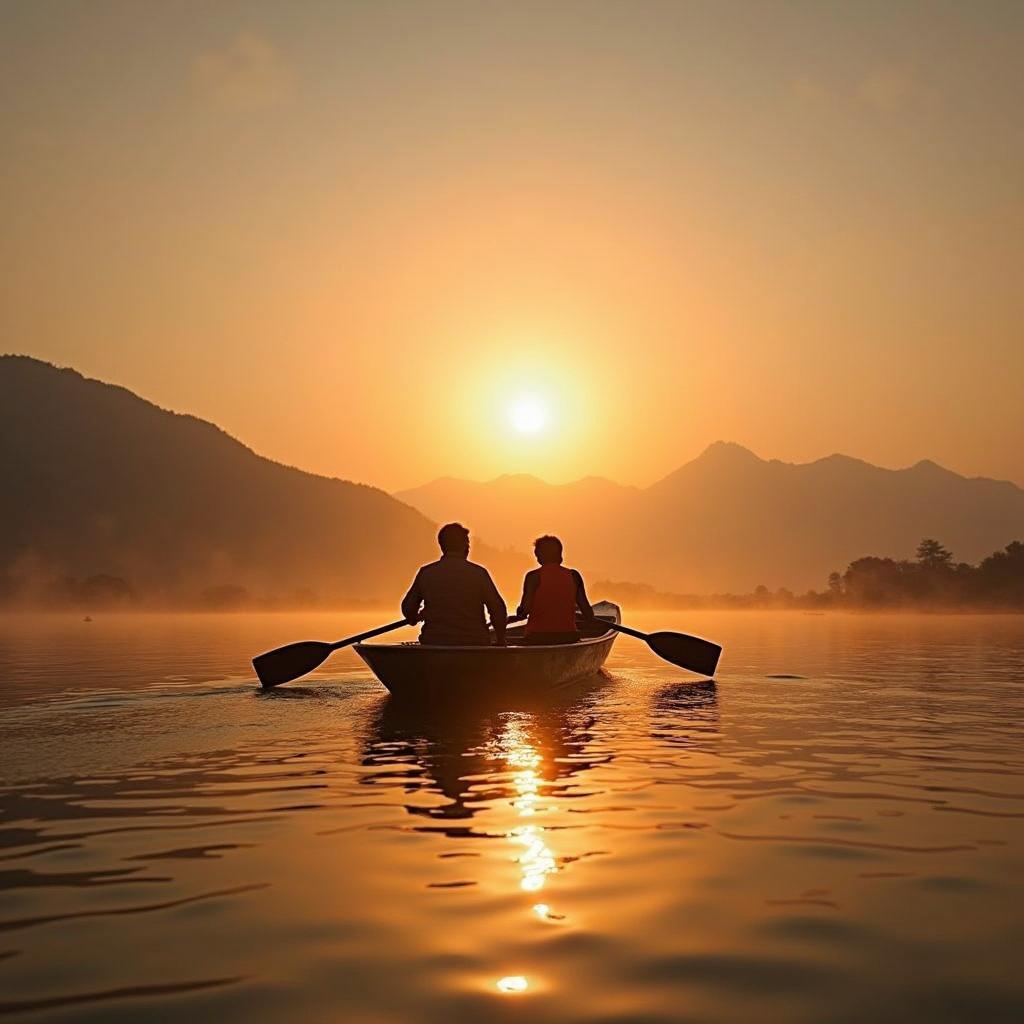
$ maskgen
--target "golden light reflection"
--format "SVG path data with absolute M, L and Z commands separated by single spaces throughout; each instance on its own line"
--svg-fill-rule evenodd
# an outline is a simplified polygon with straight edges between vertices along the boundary
M 496 984 L 497 989 L 504 993 L 512 994 L 525 992 L 528 988 L 528 980 L 523 976 L 508 976 L 500 979 Z
M 505 756 L 508 763 L 512 767 L 522 769 L 513 775 L 512 782 L 517 794 L 513 804 L 520 816 L 530 816 L 534 814 L 538 800 L 541 780 L 537 770 L 542 762 L 541 755 L 524 741 Z
M 519 818 L 530 818 L 537 813 L 542 789 L 546 781 L 543 774 L 544 759 L 529 731 L 529 722 L 526 716 L 509 716 L 504 722 L 501 732 L 493 742 L 492 754 L 503 760 L 511 771 L 512 807 Z M 519 869 L 521 891 L 535 893 L 544 887 L 547 877 L 559 870 L 556 857 L 544 840 L 544 827 L 531 822 L 512 827 L 506 834 L 509 841 L 520 849 L 515 859 Z M 514 995 L 526 992 L 530 984 L 523 975 L 508 975 L 493 983 L 500 993 Z M 531 912 L 542 921 L 552 922 L 563 920 L 565 916 L 552 912 L 550 904 L 538 902 L 531 905 Z
M 513 769 L 512 784 L 516 795 L 512 805 L 520 817 L 532 817 L 536 812 L 543 780 L 539 770 L 543 762 L 542 756 L 532 743 L 528 732 L 521 720 L 511 719 L 506 724 L 500 741 L 506 762 Z M 544 840 L 544 828 L 534 824 L 516 826 L 507 833 L 511 842 L 523 848 L 517 859 L 521 874 L 520 886 L 523 891 L 535 892 L 543 888 L 547 876 L 558 871 L 556 858 Z
M 557 872 L 557 863 L 552 852 L 547 846 L 541 836 L 542 830 L 536 826 L 523 826 L 512 830 L 509 834 L 510 840 L 523 846 L 525 849 L 518 859 L 522 876 L 520 886 L 525 892 L 538 892 L 545 884 L 546 876 Z

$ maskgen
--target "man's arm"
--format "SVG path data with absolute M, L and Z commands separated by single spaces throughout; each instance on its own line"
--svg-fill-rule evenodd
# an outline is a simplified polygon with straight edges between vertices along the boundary
M 484 587 L 483 602 L 488 612 L 491 626 L 495 634 L 495 641 L 498 646 L 505 646 L 505 638 L 507 614 L 507 607 L 489 574 L 484 569 Z
M 577 589 L 576 594 L 576 603 L 584 619 L 592 622 L 595 618 L 595 614 L 586 594 L 584 582 L 580 573 L 576 570 L 571 570 L 575 580 Z
M 539 578 L 537 570 L 533 570 L 526 573 L 524 578 L 523 593 L 517 611 L 517 616 L 528 616 L 532 609 L 532 604 L 537 589 Z
M 420 574 L 418 571 L 407 593 L 401 603 L 401 612 L 410 625 L 415 625 L 419 620 L 423 599 L 420 584 Z

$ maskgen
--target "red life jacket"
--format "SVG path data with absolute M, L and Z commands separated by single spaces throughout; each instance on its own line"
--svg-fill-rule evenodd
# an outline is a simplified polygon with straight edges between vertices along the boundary
M 577 631 L 575 616 L 577 593 L 577 584 L 571 570 L 557 564 L 547 564 L 539 567 L 539 583 L 533 597 L 531 608 L 525 631 L 527 635 L 538 633 L 567 633 Z

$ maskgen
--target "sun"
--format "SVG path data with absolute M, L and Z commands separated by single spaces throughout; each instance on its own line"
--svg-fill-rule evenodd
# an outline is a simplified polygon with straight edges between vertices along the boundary
M 544 431 L 547 427 L 549 419 L 548 409 L 544 401 L 535 395 L 520 395 L 512 400 L 508 406 L 508 418 L 511 425 L 518 433 L 527 434 L 538 434 Z

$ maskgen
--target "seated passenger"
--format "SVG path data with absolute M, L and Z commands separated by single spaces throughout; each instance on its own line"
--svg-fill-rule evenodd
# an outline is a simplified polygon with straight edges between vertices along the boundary
M 420 620 L 424 623 L 419 640 L 426 645 L 480 646 L 492 644 L 484 614 L 485 607 L 489 615 L 496 645 L 505 646 L 507 608 L 488 572 L 484 567 L 468 561 L 469 531 L 459 523 L 451 523 L 442 527 L 437 537 L 442 554 L 440 559 L 420 568 L 401 605 L 402 614 L 411 625 Z
M 545 535 L 537 539 L 534 545 L 535 555 L 541 567 L 526 573 L 523 592 L 517 614 L 529 616 L 525 630 L 525 643 L 532 645 L 548 645 L 576 643 L 579 639 L 575 615 L 577 608 L 586 620 L 593 620 L 595 616 L 586 594 L 582 575 L 576 570 L 562 566 L 563 550 L 561 541 L 557 537 Z

